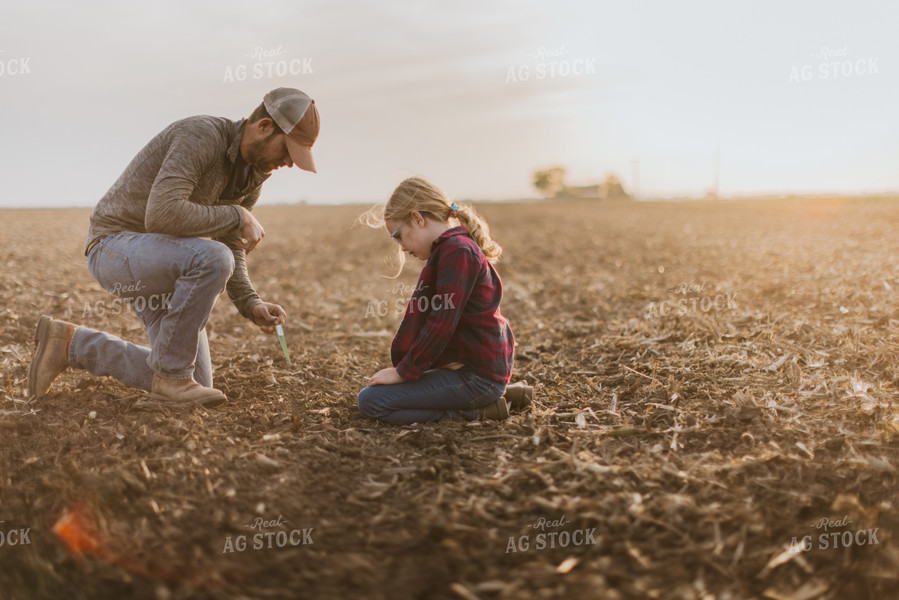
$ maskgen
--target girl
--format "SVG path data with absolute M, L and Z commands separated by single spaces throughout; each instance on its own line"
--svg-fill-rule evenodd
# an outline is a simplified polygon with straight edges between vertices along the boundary
M 511 375 L 514 339 L 510 326 L 499 310 L 502 294 L 502 282 L 493 266 L 503 250 L 491 237 L 486 223 L 468 206 L 460 207 L 448 200 L 441 190 L 422 178 L 409 178 L 398 186 L 385 206 L 376 207 L 363 216 L 362 221 L 373 227 L 385 226 L 392 239 L 400 244 L 400 271 L 407 253 L 426 263 L 391 346 L 392 367 L 377 372 L 357 397 L 362 414 L 394 424 L 410 424 L 452 419 L 506 419 L 509 407 L 503 396 Z

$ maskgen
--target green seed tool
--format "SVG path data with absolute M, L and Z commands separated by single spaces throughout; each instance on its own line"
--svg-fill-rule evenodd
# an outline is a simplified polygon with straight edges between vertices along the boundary
M 276 327 L 276 331 L 288 366 L 292 366 L 289 353 L 287 346 L 286 341 L 283 330 L 282 325 L 278 324 Z

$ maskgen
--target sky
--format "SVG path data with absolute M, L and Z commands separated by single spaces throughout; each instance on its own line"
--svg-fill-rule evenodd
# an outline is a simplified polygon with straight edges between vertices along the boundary
M 0 30 L 0 147 L 1 207 L 94 206 L 137 152 L 172 121 L 200 113 L 237 119 L 248 116 L 271 88 L 296 86 L 317 100 L 322 130 L 314 148 L 317 175 L 294 168 L 277 170 L 263 187 L 261 203 L 381 202 L 406 176 L 425 176 L 456 198 L 500 200 L 535 196 L 532 172 L 555 166 L 565 167 L 570 185 L 589 185 L 613 174 L 642 198 L 702 197 L 718 181 L 720 196 L 816 193 L 879 193 L 899 191 L 899 36 L 895 35 L 899 3 L 883 1 L 571 1 L 451 0 L 210 2 L 157 0 L 5 3 Z

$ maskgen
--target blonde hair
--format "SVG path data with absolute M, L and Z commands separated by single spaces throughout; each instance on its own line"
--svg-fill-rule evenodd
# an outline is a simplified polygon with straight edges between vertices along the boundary
M 466 227 L 472 238 L 482 251 L 489 263 L 497 263 L 502 253 L 502 247 L 490 237 L 489 227 L 485 220 L 477 214 L 470 205 L 458 205 L 454 215 L 451 207 L 453 203 L 439 188 L 426 180 L 418 177 L 412 177 L 401 182 L 394 191 L 387 203 L 375 206 L 360 217 L 361 222 L 373 228 L 382 228 L 388 220 L 408 222 L 412 212 L 416 211 L 442 222 L 449 224 L 454 220 Z M 400 248 L 399 254 L 400 272 L 404 264 L 405 255 Z

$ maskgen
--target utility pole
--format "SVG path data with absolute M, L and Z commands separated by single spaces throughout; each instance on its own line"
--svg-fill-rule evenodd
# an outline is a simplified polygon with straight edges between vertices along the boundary
M 712 191 L 716 199 L 719 198 L 719 185 L 720 163 L 720 139 L 716 143 L 715 159 L 714 166 L 714 173 L 713 186 Z
M 632 195 L 634 199 L 638 199 L 639 189 L 639 159 L 633 159 L 632 162 L 632 180 L 631 184 L 632 190 Z

